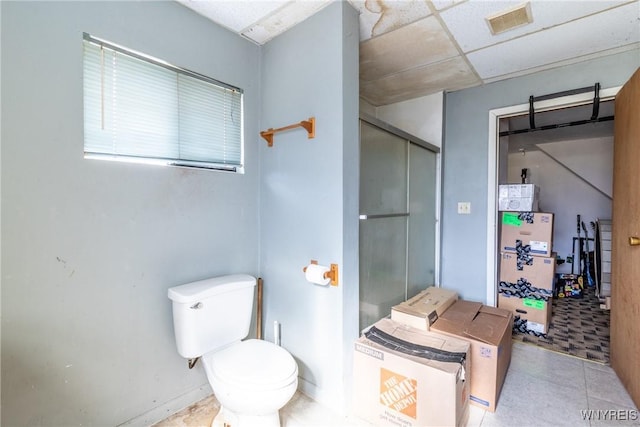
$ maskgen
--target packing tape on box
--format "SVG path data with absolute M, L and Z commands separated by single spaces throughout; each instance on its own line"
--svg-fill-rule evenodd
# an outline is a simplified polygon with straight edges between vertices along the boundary
M 499 293 L 501 293 L 510 296 L 515 296 L 519 298 L 530 298 L 547 301 L 552 295 L 552 291 L 547 289 L 534 287 L 533 285 L 524 278 L 520 278 L 516 283 L 501 281 L 499 283 Z
M 531 330 L 527 328 L 528 321 L 525 319 L 521 319 L 517 314 L 514 318 L 513 331 L 535 336 L 538 337 L 546 337 L 547 334 Z
M 519 219 L 526 222 L 530 224 L 533 224 L 534 222 L 534 213 L 532 212 L 522 212 L 518 214 L 518 219 Z
M 531 245 L 523 245 L 522 240 L 516 240 L 516 246 L 515 244 L 517 256 L 516 261 L 516 266 L 517 270 L 522 271 L 525 264 L 526 265 L 533 265 L 533 257 L 530 253 L 531 249 Z
M 451 352 L 439 349 L 408 342 L 382 331 L 373 325 L 364 335 L 368 339 L 386 348 L 409 355 L 431 360 L 443 362 L 458 363 L 463 365 L 466 358 L 466 353 L 456 352 Z

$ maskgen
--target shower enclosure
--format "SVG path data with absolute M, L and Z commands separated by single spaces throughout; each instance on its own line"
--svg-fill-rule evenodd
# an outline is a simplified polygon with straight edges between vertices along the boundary
M 360 308 L 359 325 L 361 329 L 390 314 L 392 306 L 411 297 L 436 281 L 438 225 L 437 202 L 439 148 L 419 139 L 376 119 L 361 115 L 360 126 L 360 268 Z

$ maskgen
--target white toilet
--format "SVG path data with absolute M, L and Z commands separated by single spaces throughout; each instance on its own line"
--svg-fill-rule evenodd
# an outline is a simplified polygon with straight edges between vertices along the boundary
M 174 329 L 178 353 L 189 360 L 200 356 L 210 384 L 221 406 L 221 410 L 211 424 L 216 427 L 280 426 L 279 411 L 291 398 L 297 389 L 298 379 L 298 367 L 294 359 L 287 351 L 271 342 L 253 339 L 240 341 L 248 335 L 251 321 L 256 279 L 249 275 L 228 275 L 204 280 L 170 288 L 167 294 L 172 301 Z

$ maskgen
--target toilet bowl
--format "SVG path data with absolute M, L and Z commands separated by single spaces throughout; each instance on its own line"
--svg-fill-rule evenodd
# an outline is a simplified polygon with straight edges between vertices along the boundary
M 267 341 L 250 339 L 230 346 L 220 351 L 209 353 L 203 356 L 203 364 L 210 384 L 221 406 L 220 411 L 211 426 L 221 427 L 225 425 L 236 426 L 280 426 L 279 409 L 289 401 L 297 389 L 298 369 L 294 359 L 287 351 Z
M 250 275 L 239 274 L 213 278 L 169 288 L 168 295 L 172 302 L 174 329 L 178 353 L 189 360 L 201 357 L 207 377 L 221 408 L 211 425 L 217 427 L 280 427 L 279 411 L 291 398 L 297 389 L 298 379 L 298 367 L 294 359 L 285 349 L 267 341 L 252 339 L 241 341 L 247 336 L 251 322 L 253 295 L 256 279 Z

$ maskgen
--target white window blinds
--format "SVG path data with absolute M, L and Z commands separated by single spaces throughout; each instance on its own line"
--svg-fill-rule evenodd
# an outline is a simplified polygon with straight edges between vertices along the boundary
M 241 171 L 243 166 L 242 90 L 206 77 L 121 48 L 84 34 L 84 148 L 86 157 L 232 170 Z

